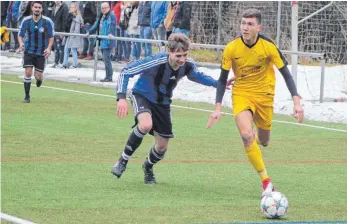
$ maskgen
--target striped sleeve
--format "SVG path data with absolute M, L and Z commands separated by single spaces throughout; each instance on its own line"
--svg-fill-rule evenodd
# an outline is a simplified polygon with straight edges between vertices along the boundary
M 49 38 L 54 37 L 55 34 L 54 29 L 54 24 L 50 18 L 46 17 L 47 23 L 47 30 L 48 36 Z
M 28 17 L 24 19 L 23 20 L 19 28 L 20 30 L 18 35 L 23 38 L 25 35 L 26 30 L 28 29 L 29 21 Z
M 190 66 L 189 73 L 187 74 L 187 78 L 192 81 L 206 86 L 210 86 L 217 87 L 217 81 L 210 76 L 209 76 L 202 72 L 197 70 L 196 66 L 192 60 L 188 60 L 187 65 L 185 66 Z
M 156 58 L 158 57 L 155 55 L 148 57 L 147 57 L 141 60 L 136 61 L 128 65 L 128 66 L 121 70 L 117 83 L 117 98 L 120 99 L 125 99 L 126 95 L 127 88 L 130 77 L 131 78 L 135 76 L 143 73 L 147 70 L 154 67 L 167 62 L 167 57 L 168 56 Z

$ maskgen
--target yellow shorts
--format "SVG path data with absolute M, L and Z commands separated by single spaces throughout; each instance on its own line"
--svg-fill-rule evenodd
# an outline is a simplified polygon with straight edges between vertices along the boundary
M 233 111 L 235 117 L 241 112 L 247 110 L 251 110 L 253 114 L 253 121 L 255 125 L 259 128 L 266 130 L 271 130 L 272 126 L 273 110 L 273 105 L 274 101 L 273 97 L 261 96 L 247 96 L 233 95 L 232 97 Z

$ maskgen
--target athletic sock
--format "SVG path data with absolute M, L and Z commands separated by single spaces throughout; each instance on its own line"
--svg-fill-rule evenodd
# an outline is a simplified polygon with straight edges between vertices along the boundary
M 155 146 L 153 146 L 150 150 L 147 157 L 146 158 L 145 162 L 144 163 L 145 167 L 148 168 L 152 168 L 154 164 L 158 163 L 158 162 L 164 158 L 165 152 L 164 153 L 160 152 L 158 152 L 155 148 Z
M 26 97 L 30 97 L 30 90 L 31 84 L 31 80 L 30 76 L 28 79 L 28 77 L 24 77 L 24 85 L 25 95 Z
M 246 154 L 250 162 L 258 173 L 262 171 L 265 171 L 261 176 L 262 181 L 263 180 L 267 178 L 268 178 L 268 176 L 266 172 L 265 170 L 265 166 L 263 160 L 261 151 L 255 139 L 251 145 L 252 146 L 247 147 L 247 148 L 245 147 Z
M 136 150 L 140 145 L 145 135 L 145 133 L 142 133 L 138 128 L 138 126 L 136 126 L 133 130 L 129 137 L 124 149 L 122 156 L 124 160 L 129 160 L 130 158 Z

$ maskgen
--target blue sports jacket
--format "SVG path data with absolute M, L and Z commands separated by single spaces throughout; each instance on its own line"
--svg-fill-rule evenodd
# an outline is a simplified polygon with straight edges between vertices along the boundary
M 151 4 L 151 27 L 154 28 L 158 28 L 160 24 L 163 24 L 164 26 L 164 21 L 166 17 L 167 13 L 167 10 L 168 6 L 166 1 L 153 1 Z
M 117 99 L 125 99 L 129 80 L 136 75 L 140 75 L 137 81 L 132 88 L 132 92 L 140 95 L 146 98 L 150 101 L 157 104 L 170 104 L 171 102 L 172 93 L 178 82 L 181 79 L 185 76 L 190 80 L 206 86 L 212 86 L 216 88 L 218 81 L 207 75 L 202 72 L 197 71 L 195 64 L 189 60 L 175 72 L 168 63 L 168 53 L 158 53 L 134 62 L 121 70 L 117 83 Z
M 113 34 L 111 35 L 116 36 L 116 18 L 113 11 L 112 10 L 103 18 L 105 19 L 102 19 L 103 17 L 97 19 L 97 20 L 93 25 L 88 31 L 88 33 L 92 33 L 98 30 L 99 30 L 99 35 L 104 36 L 108 36 L 109 34 Z M 116 41 L 114 40 L 105 39 L 101 39 L 101 43 L 100 45 L 101 49 L 113 48 L 115 45 Z

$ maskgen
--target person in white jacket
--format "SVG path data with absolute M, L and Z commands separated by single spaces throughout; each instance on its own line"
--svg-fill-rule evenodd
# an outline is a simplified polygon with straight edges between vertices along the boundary
M 64 54 L 63 67 L 66 68 L 68 67 L 68 60 L 70 49 L 71 49 L 73 60 L 73 64 L 68 68 L 77 68 L 78 59 L 77 50 L 78 49 L 82 47 L 82 41 L 83 41 L 82 37 L 74 36 L 69 36 L 64 38 Z M 69 33 L 73 33 L 80 34 L 81 32 L 81 28 L 83 25 L 83 20 L 81 16 L 80 12 L 76 4 L 72 3 L 70 7 L 70 10 L 67 21 L 66 28 Z
M 140 36 L 140 26 L 138 26 L 138 8 L 139 2 L 137 1 L 133 1 L 132 3 L 131 1 L 130 7 L 127 8 L 126 12 L 129 17 L 129 22 L 127 30 L 128 33 L 131 38 L 139 38 Z M 130 61 L 132 61 L 140 59 L 141 51 L 141 43 L 139 42 L 134 42 L 133 40 L 132 44 Z

